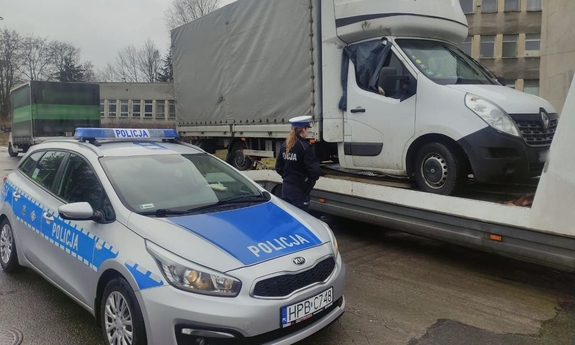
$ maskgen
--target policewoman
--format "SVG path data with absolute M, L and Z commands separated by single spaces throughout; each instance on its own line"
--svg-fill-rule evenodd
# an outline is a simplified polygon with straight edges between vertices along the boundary
M 283 178 L 282 199 L 303 210 L 309 213 L 309 195 L 320 175 L 320 163 L 314 152 L 312 145 L 305 139 L 308 134 L 311 127 L 311 116 L 299 116 L 289 120 L 292 125 L 290 133 L 285 141 L 282 145 L 276 160 L 275 170 Z

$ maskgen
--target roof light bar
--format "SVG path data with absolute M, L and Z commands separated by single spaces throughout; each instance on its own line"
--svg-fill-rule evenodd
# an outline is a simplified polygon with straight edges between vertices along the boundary
M 179 135 L 175 129 L 152 129 L 130 128 L 77 128 L 75 132 L 74 137 L 78 139 L 132 139 L 136 140 L 151 139 L 178 139 Z

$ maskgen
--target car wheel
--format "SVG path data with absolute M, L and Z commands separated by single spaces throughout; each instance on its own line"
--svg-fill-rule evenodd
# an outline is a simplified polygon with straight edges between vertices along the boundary
M 8 152 L 11 157 L 17 157 L 19 153 L 20 152 L 15 152 L 13 149 L 12 145 L 10 143 L 8 146 Z
M 110 345 L 146 345 L 147 341 L 145 327 L 140 307 L 134 293 L 129 284 L 124 278 L 115 278 L 109 282 L 104 290 L 101 301 L 100 314 L 100 318 L 105 344 Z
M 17 271 L 21 267 L 18 262 L 16 246 L 12 228 L 10 223 L 8 219 L 4 219 L 0 224 L 0 264 L 4 272 L 11 273 Z
M 461 191 L 466 183 L 467 175 L 463 157 L 460 151 L 443 143 L 434 142 L 423 145 L 418 152 L 415 159 L 415 175 L 417 184 L 420 190 L 432 193 L 446 195 L 454 195 Z
M 252 166 L 253 162 L 251 158 L 243 154 L 243 150 L 247 148 L 246 144 L 242 141 L 238 141 L 233 145 L 231 150 L 230 150 L 228 158 L 228 162 L 237 169 L 241 171 L 249 170 Z

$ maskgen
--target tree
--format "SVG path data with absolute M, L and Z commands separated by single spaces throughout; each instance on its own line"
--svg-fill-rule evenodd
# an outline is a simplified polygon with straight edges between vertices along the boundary
M 219 8 L 220 4 L 220 0 L 172 0 L 171 7 L 166 11 L 165 16 L 166 24 L 170 30 L 199 18 Z
M 163 60 L 163 66 L 159 75 L 159 81 L 164 82 L 172 82 L 173 80 L 173 73 L 172 54 L 172 50 L 170 49 L 166 56 Z
M 148 38 L 142 48 L 138 49 L 132 45 L 129 46 L 120 51 L 113 62 L 107 64 L 103 71 L 99 74 L 99 78 L 103 81 L 126 82 L 155 82 L 159 80 L 161 57 L 160 52 L 153 41 Z
M 143 47 L 138 51 L 138 67 L 142 74 L 145 82 L 155 82 L 159 80 L 160 71 L 161 57 L 160 52 L 153 41 L 149 37 L 145 43 Z
M 21 81 L 19 69 L 21 54 L 21 46 L 22 40 L 19 34 L 15 30 L 10 30 L 6 29 L 0 29 L 0 116 L 5 119 L 11 113 L 10 104 L 10 91 L 15 85 Z
M 21 43 L 21 50 L 20 69 L 23 76 L 28 80 L 51 80 L 54 73 L 54 65 L 50 57 L 50 47 L 47 38 L 36 37 L 32 35 L 29 35 L 24 38 Z

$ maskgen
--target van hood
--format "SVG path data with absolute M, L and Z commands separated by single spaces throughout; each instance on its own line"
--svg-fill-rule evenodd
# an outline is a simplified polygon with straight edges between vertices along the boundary
M 330 237 L 326 229 L 317 221 L 294 214 L 271 201 L 258 205 L 211 213 L 162 218 L 152 218 L 133 214 L 130 218 L 131 228 L 135 230 L 143 237 L 185 259 L 221 272 L 225 272 L 239 268 L 254 265 L 286 255 L 316 247 L 330 241 Z
M 556 111 L 550 103 L 544 99 L 537 96 L 513 89 L 509 87 L 496 85 L 447 85 L 447 87 L 458 90 L 471 93 L 484 98 L 496 104 L 503 109 L 509 114 L 539 114 L 540 108 L 544 108 L 547 113 L 555 113 Z

